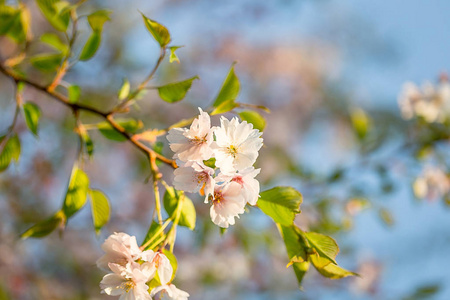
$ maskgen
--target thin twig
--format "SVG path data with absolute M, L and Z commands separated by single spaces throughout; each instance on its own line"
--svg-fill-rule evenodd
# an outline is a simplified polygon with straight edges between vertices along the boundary
M 152 149 L 143 144 L 136 139 L 131 135 L 113 119 L 112 112 L 103 112 L 93 107 L 87 105 L 76 103 L 70 103 L 69 99 L 65 96 L 55 91 L 49 91 L 48 88 L 30 80 L 23 78 L 11 71 L 7 69 L 2 65 L 0 65 L 0 72 L 2 73 L 16 82 L 16 84 L 20 81 L 31 87 L 48 95 L 53 99 L 63 104 L 73 110 L 80 110 L 92 113 L 105 119 L 111 126 L 115 130 L 127 139 L 131 143 L 148 156 L 153 155 L 158 160 L 174 168 L 177 168 L 177 165 L 175 161 L 164 156 L 156 152 Z

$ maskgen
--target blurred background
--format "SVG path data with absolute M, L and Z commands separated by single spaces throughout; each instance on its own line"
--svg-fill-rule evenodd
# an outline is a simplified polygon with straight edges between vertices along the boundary
M 436 196 L 421 201 L 414 196 L 412 184 L 428 165 L 449 168 L 448 141 L 432 141 L 432 155 L 420 144 L 415 143 L 418 132 L 429 132 L 401 118 L 397 98 L 405 82 L 437 82 L 440 76 L 450 69 L 450 2 L 443 0 L 422 1 L 314 0 L 229 1 L 185 0 L 125 1 L 88 1 L 81 9 L 87 14 L 98 8 L 113 10 L 112 21 L 106 24 L 100 50 L 91 61 L 78 63 L 67 75 L 65 81 L 82 86 L 82 100 L 105 110 L 112 107 L 124 76 L 136 83 L 146 76 L 159 55 L 159 48 L 145 28 L 139 11 L 165 25 L 170 31 L 174 45 L 185 45 L 177 51 L 181 64 L 164 62 L 152 84 L 157 85 L 199 75 L 186 99 L 176 105 L 162 102 L 155 91 L 149 91 L 131 114 L 143 120 L 146 128 L 165 128 L 179 120 L 197 115 L 197 107 L 210 107 L 233 61 L 237 61 L 236 73 L 241 81 L 240 102 L 265 105 L 270 108 L 263 137 L 265 143 L 257 163 L 262 190 L 278 185 L 292 185 L 303 194 L 302 212 L 295 221 L 303 230 L 314 230 L 333 236 L 341 247 L 338 263 L 362 276 L 334 281 L 323 278 L 314 270 L 308 272 L 300 292 L 292 269 L 286 268 L 288 261 L 283 242 L 272 221 L 257 209 L 250 208 L 222 237 L 209 218 L 209 207 L 192 195 L 198 214 L 196 231 L 179 228 L 175 251 L 179 264 L 175 285 L 190 293 L 194 299 L 450 299 L 450 220 L 449 201 Z M 0 175 L 0 299 L 103 299 L 98 284 L 104 274 L 96 268 L 95 262 L 101 254 L 100 244 L 114 231 L 132 233 L 141 242 L 151 222 L 153 207 L 152 187 L 145 182 L 150 174 L 147 159 L 128 143 L 116 143 L 106 139 L 94 129 L 90 133 L 95 145 L 95 156 L 85 167 L 93 187 L 103 190 L 110 198 L 112 208 L 111 220 L 98 237 L 93 230 L 90 210 L 88 205 L 71 220 L 62 237 L 55 233 L 43 239 L 19 240 L 20 233 L 54 213 L 61 206 L 73 164 L 77 158 L 78 138 L 73 131 L 74 122 L 70 110 L 28 88 L 23 99 L 35 101 L 42 109 L 39 139 L 28 132 L 22 118 L 16 127 L 22 142 L 22 159 Z M 11 124 L 15 106 L 13 86 L 9 79 L 0 75 L 0 132 Z M 52 30 L 33 1 L 22 1 L 30 8 L 35 36 Z M 0 37 L 1 57 L 8 57 L 18 49 L 5 37 Z M 85 41 L 90 34 L 86 22 L 80 22 L 81 40 Z M 171 168 L 161 167 L 167 182 L 172 182 Z M 42 52 L 43 46 L 37 42 L 29 47 L 32 53 Z M 87 124 L 101 121 L 86 114 L 82 118 Z M 163 136 L 163 154 L 172 155 Z M 40 82 L 51 82 L 49 74 L 37 77 Z M 30 69 L 31 78 L 39 74 Z

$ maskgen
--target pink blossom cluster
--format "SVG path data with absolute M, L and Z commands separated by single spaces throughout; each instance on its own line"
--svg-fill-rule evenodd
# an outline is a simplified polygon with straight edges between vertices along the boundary
M 253 167 L 263 143 L 262 134 L 259 130 L 253 128 L 252 124 L 245 121 L 240 122 L 236 116 L 230 120 L 222 116 L 220 120 L 220 126 L 212 127 L 210 116 L 199 107 L 200 114 L 193 122 L 189 128 L 174 128 L 169 131 L 167 138 L 179 166 L 174 172 L 174 187 L 179 190 L 194 193 L 198 192 L 205 197 L 205 203 L 211 203 L 210 214 L 212 220 L 216 225 L 225 228 L 235 224 L 235 218 L 244 213 L 245 204 L 256 205 L 260 189 L 259 183 L 255 178 L 261 170 Z M 215 165 L 216 169 L 206 166 L 205 161 L 215 158 Z
M 97 267 L 111 273 L 104 276 L 100 284 L 103 293 L 113 296 L 120 296 L 118 300 L 147 300 L 167 298 L 177 300 L 184 300 L 188 299 L 189 294 L 176 288 L 173 284 L 170 284 L 173 273 L 173 268 L 168 258 L 163 253 L 150 250 L 142 251 L 139 247 L 135 237 L 124 233 L 114 233 L 106 239 L 102 246 L 105 253 L 97 262 Z M 161 285 L 150 290 L 148 284 L 157 274 Z

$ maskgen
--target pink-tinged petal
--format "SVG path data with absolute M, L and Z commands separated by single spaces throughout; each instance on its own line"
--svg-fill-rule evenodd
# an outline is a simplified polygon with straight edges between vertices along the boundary
M 166 284 L 171 280 L 173 273 L 173 268 L 169 260 L 164 254 L 160 254 L 160 263 L 158 267 L 158 273 L 160 280 L 162 284 Z
M 116 296 L 121 294 L 125 291 L 121 288 L 121 284 L 126 280 L 124 278 L 119 275 L 111 273 L 106 275 L 105 275 L 100 283 L 100 288 L 103 290 L 101 291 L 107 294 L 107 295 Z

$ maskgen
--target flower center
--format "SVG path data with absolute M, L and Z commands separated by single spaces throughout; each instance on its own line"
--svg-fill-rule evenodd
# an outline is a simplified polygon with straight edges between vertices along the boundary
M 135 287 L 135 283 L 131 280 L 127 280 L 127 281 L 122 283 L 120 287 L 120 288 L 124 290 L 128 293 L 129 291 Z
M 224 201 L 224 198 L 222 192 L 218 191 L 215 191 L 214 194 L 213 199 L 211 199 L 214 205 L 215 204 L 219 204 Z
M 233 146 L 235 145 L 230 145 L 228 148 L 229 155 L 230 153 L 233 157 L 234 159 L 236 156 L 238 151 L 237 147 Z
M 156 268 L 158 268 L 160 265 L 162 261 L 162 259 L 160 255 L 158 254 L 156 255 L 154 256 L 156 257 L 154 257 L 152 262 L 154 263 Z
M 200 172 L 202 173 L 198 173 L 196 176 L 197 183 L 199 184 L 207 181 L 208 176 L 209 175 L 204 172 Z
M 238 183 L 242 186 L 244 184 L 243 180 L 241 176 L 237 176 L 235 177 L 230 181 Z
M 189 139 L 189 141 L 190 143 L 195 145 L 198 146 L 202 145 L 202 144 L 206 143 L 206 139 L 207 135 L 206 135 L 202 137 L 195 136 L 194 138 Z

